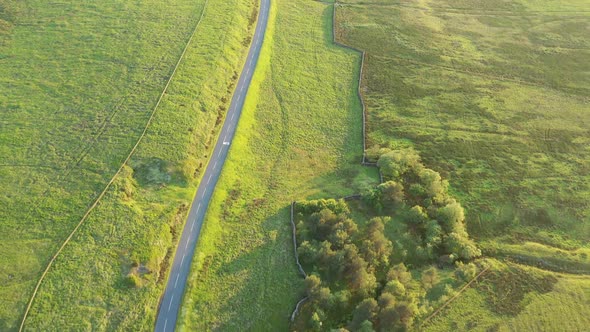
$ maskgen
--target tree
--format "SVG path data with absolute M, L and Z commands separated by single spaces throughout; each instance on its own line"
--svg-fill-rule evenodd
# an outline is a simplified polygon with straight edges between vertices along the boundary
M 422 272 L 422 275 L 421 280 L 424 287 L 424 288 L 429 289 L 433 287 L 438 283 L 439 279 L 438 272 L 436 268 L 435 267 L 431 267 Z
M 414 318 L 418 310 L 418 308 L 415 301 L 405 301 L 407 302 L 402 302 L 396 305 L 395 309 L 397 317 L 399 318 L 399 323 L 404 330 L 408 330 L 413 324 Z
M 394 306 L 388 306 L 381 309 L 378 315 L 379 327 L 379 331 L 395 331 L 398 325 L 399 321 L 399 315 Z
M 458 202 L 453 201 L 438 210 L 438 214 L 437 218 L 444 232 L 448 234 L 449 233 L 456 232 L 464 230 L 464 225 L 463 223 L 465 219 L 464 209 L 462 207 Z
M 467 232 L 460 233 L 451 233 L 445 237 L 444 242 L 445 247 L 448 253 L 456 255 L 459 259 L 470 260 L 477 257 L 481 256 L 481 251 L 477 247 L 474 242 L 467 237 Z
M 422 206 L 416 205 L 409 210 L 406 220 L 409 223 L 419 225 L 425 224 L 428 220 L 428 215 Z
M 389 293 L 396 297 L 397 298 L 402 298 L 405 296 L 406 292 L 405 286 L 399 281 L 397 280 L 393 280 L 388 282 L 383 290 L 384 293 Z
M 308 241 L 303 241 L 299 247 L 297 249 L 297 253 L 301 262 L 305 264 L 313 264 L 317 260 L 318 252 L 317 248 Z
M 442 228 L 436 220 L 431 220 L 426 223 L 425 232 L 425 244 L 436 249 L 441 245 L 442 241 Z
M 404 201 L 405 197 L 404 190 L 403 186 L 399 183 L 394 181 L 388 181 L 378 185 L 377 188 L 380 194 L 381 201 L 383 206 L 392 208 L 400 206 Z
M 406 287 L 408 287 L 412 279 L 411 273 L 407 270 L 406 266 L 402 263 L 392 266 L 387 275 L 387 280 L 390 281 L 396 280 L 403 284 Z
M 393 307 L 395 305 L 397 301 L 396 297 L 392 294 L 390 293 L 384 292 L 379 296 L 379 300 L 378 302 L 379 306 L 381 309 L 389 307 Z
M 378 309 L 378 305 L 376 300 L 372 298 L 367 298 L 358 304 L 355 309 L 353 313 L 353 318 L 348 326 L 350 330 L 355 331 L 360 330 L 364 322 L 373 320 L 376 314 Z M 371 328 L 372 330 L 372 323 Z
M 319 312 L 314 312 L 311 317 L 310 320 L 309 324 L 312 331 L 322 331 L 322 328 L 323 324 L 319 314 L 317 313 Z
M 375 332 L 372 321 L 366 320 L 360 325 L 356 332 Z
M 362 243 L 361 250 L 363 257 L 370 266 L 381 270 L 389 266 L 389 257 L 391 257 L 393 245 L 384 235 L 384 222 L 389 221 L 389 218 L 381 218 L 377 217 L 370 220 L 370 221 L 367 227 L 365 238 Z
M 472 263 L 465 264 L 461 262 L 457 262 L 456 264 L 457 268 L 454 273 L 456 278 L 459 280 L 468 281 L 474 278 L 477 272 L 477 267 Z
M 310 275 L 305 279 L 306 291 L 309 301 L 321 307 L 322 308 L 327 309 L 330 307 L 331 293 L 329 288 L 321 286 L 321 280 L 319 276 L 315 275 Z
M 395 150 L 382 155 L 378 160 L 377 164 L 384 178 L 388 180 L 396 180 L 401 178 L 405 173 L 411 169 L 419 169 L 423 168 L 418 154 L 414 150 L 408 149 L 403 150 Z
M 442 202 L 445 198 L 448 186 L 448 182 L 443 180 L 442 179 L 439 173 L 433 170 L 424 168 L 420 171 L 418 175 L 421 183 L 424 189 L 427 196 L 437 202 Z
M 342 220 L 333 225 L 331 230 L 327 238 L 332 244 L 335 250 L 338 250 L 343 248 L 345 244 L 350 243 L 352 236 L 356 234 L 358 230 L 357 224 L 352 220 L 348 218 L 344 218 L 344 220 Z
M 377 286 L 377 284 L 375 276 L 367 271 L 367 262 L 359 255 L 358 250 L 355 245 L 346 245 L 344 249 L 344 261 L 347 262 L 344 269 L 344 277 L 347 282 L 350 289 L 359 298 L 363 299 L 372 296 Z

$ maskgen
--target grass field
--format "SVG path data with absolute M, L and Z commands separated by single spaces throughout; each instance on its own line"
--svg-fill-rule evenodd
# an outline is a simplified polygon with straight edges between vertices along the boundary
M 512 273 L 517 265 L 504 265 L 496 262 L 493 270 L 484 276 L 474 285 L 468 289 L 446 309 L 422 327 L 424 331 L 443 331 L 447 330 L 470 331 L 584 331 L 590 323 L 588 312 L 588 308 L 590 296 L 590 282 L 588 278 L 568 275 L 552 274 L 533 269 L 527 269 L 528 280 L 524 281 L 520 275 Z M 553 276 L 550 287 L 538 282 L 531 282 L 530 275 L 534 281 L 548 276 Z M 502 290 L 510 289 L 510 292 L 498 293 L 499 282 L 506 286 Z
M 590 110 L 589 41 L 584 37 L 590 24 L 590 7 L 586 1 L 576 0 L 561 1 L 557 9 L 549 1 L 440 1 L 374 2 L 370 5 L 348 1 L 337 9 L 337 37 L 344 43 L 367 51 L 364 88 L 368 110 L 369 149 L 384 146 L 414 146 L 430 166 L 448 178 L 468 211 L 470 229 L 477 237 L 494 236 L 508 228 L 530 227 L 548 229 L 585 242 L 590 236 Z
M 16 329 L 32 290 L 47 262 L 124 160 L 137 140 L 203 11 L 205 1 L 136 2 L 103 1 L 99 3 L 24 1 L 20 2 L 1 0 L 0 5 L 0 135 L 0 185 L 4 189 L 0 197 L 0 260 L 0 331 Z M 168 257 L 178 228 L 184 221 L 187 204 L 192 198 L 200 172 L 200 164 L 207 161 L 207 152 L 231 95 L 255 17 L 255 2 L 210 0 L 203 19 L 141 145 L 130 162 L 53 266 L 41 287 L 26 324 L 29 330 L 66 329 L 72 330 L 151 329 L 159 296 L 165 281 Z
M 180 330 L 278 331 L 287 329 L 291 312 L 302 294 L 303 285 L 294 263 L 289 220 L 289 205 L 292 200 L 316 197 L 342 196 L 356 192 L 358 188 L 375 182 L 377 178 L 375 169 L 361 167 L 362 146 L 361 135 L 361 111 L 356 89 L 360 58 L 356 53 L 333 45 L 331 41 L 332 6 L 318 2 L 275 0 L 272 4 L 269 26 L 261 56 L 232 147 L 206 217 L 180 319 Z
M 450 181 L 451 190 L 466 209 L 469 234 L 477 239 L 485 256 L 494 257 L 514 268 L 500 267 L 494 272 L 524 268 L 522 274 L 507 273 L 507 285 L 518 284 L 517 280 L 543 274 L 560 280 L 542 294 L 532 285 L 517 302 L 522 306 L 513 316 L 491 312 L 489 298 L 523 294 L 515 289 L 493 288 L 486 293 L 479 288 L 469 289 L 427 329 L 434 330 L 563 330 L 583 330 L 587 325 L 589 290 L 588 242 L 590 235 L 590 80 L 589 72 L 590 44 L 585 36 L 590 28 L 590 4 L 583 0 L 549 1 L 506 0 L 480 1 L 472 0 L 450 1 L 415 0 L 399 2 L 344 0 L 336 6 L 336 35 L 338 41 L 366 51 L 363 86 L 368 118 L 368 154 L 376 156 L 380 148 L 412 147 L 418 151 L 425 163 Z M 525 265 L 537 267 L 543 270 L 526 269 Z M 569 322 L 560 327 L 564 318 Z

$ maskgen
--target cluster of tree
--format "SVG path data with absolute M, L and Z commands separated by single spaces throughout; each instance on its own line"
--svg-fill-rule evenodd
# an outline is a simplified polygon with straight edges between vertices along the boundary
M 465 279 L 474 274 L 475 265 L 461 263 L 481 254 L 465 231 L 463 209 L 448 193 L 448 184 L 435 172 L 424 167 L 416 153 L 412 151 L 396 151 L 383 154 L 378 164 L 386 181 L 362 197 L 371 209 L 370 214 L 377 216 L 359 225 L 351 217 L 351 210 L 345 200 L 314 200 L 297 204 L 297 237 L 299 258 L 309 275 L 305 282 L 309 301 L 300 319 L 308 330 L 328 330 L 338 328 L 351 331 L 404 331 L 411 328 L 417 315 L 428 311 L 424 295 L 439 282 L 437 268 L 423 268 L 444 258 L 450 263 L 456 261 L 458 268 L 456 274 L 457 279 Z M 415 268 L 413 277 L 406 266 Z
M 370 220 L 361 230 L 351 217 L 348 205 L 342 200 L 318 200 L 298 204 L 299 217 L 304 217 L 297 225 L 297 232 L 300 243 L 298 249 L 300 261 L 311 274 L 306 280 L 306 288 L 311 308 L 306 328 L 314 330 L 324 330 L 337 327 L 346 327 L 352 331 L 403 330 L 410 327 L 418 309 L 416 297 L 416 286 L 410 274 L 403 263 L 393 265 L 390 261 L 393 249 L 392 243 L 384 234 L 385 223 L 389 222 L 389 218 L 377 217 Z
M 366 201 L 378 211 L 395 214 L 401 222 L 405 223 L 407 230 L 419 244 L 415 249 L 418 260 L 427 261 L 438 259 L 449 262 L 457 260 L 468 260 L 480 256 L 481 252 L 469 238 L 465 225 L 465 215 L 463 207 L 448 193 L 448 182 L 442 179 L 439 173 L 424 166 L 417 153 L 412 149 L 392 151 L 384 154 L 379 158 L 378 163 L 384 182 L 365 195 Z

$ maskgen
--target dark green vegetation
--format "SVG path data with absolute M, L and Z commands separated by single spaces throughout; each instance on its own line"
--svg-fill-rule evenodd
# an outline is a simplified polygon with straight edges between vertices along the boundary
M 31 0 L 17 1 L 0 0 L 0 185 L 3 189 L 0 198 L 0 330 L 13 330 L 17 327 L 33 288 L 48 261 L 121 165 L 138 139 L 203 12 L 205 1 L 68 1 L 52 2 Z M 186 217 L 187 205 L 192 199 L 203 163 L 232 93 L 237 71 L 241 66 L 256 15 L 256 1 L 209 0 L 202 20 L 144 138 L 130 162 L 117 177 L 101 201 L 53 265 L 40 289 L 25 326 L 28 330 L 77 330 L 152 329 L 158 300 L 162 290 L 175 238 Z
M 368 127 L 368 155 L 376 159 L 382 149 L 412 148 L 419 152 L 425 165 L 438 171 L 450 184 L 449 190 L 464 207 L 467 229 L 485 256 L 496 258 L 490 271 L 477 286 L 469 289 L 426 326 L 433 330 L 564 330 L 581 330 L 588 326 L 590 255 L 590 96 L 590 42 L 586 37 L 590 24 L 590 5 L 584 0 L 550 1 L 505 0 L 481 1 L 472 0 L 450 1 L 415 0 L 401 2 L 344 0 L 336 8 L 336 35 L 338 41 L 366 51 L 362 91 L 367 105 Z M 560 327 L 560 315 L 568 320 Z
M 298 252 L 305 271 L 311 272 L 306 281 L 308 299 L 295 325 L 296 330 L 320 330 L 343 328 L 353 331 L 401 331 L 413 328 L 415 318 L 426 315 L 452 295 L 456 287 L 473 278 L 478 269 L 473 263 L 463 264 L 481 254 L 465 231 L 463 210 L 460 204 L 448 194 L 446 183 L 437 172 L 424 167 L 413 150 L 390 151 L 381 156 L 378 163 L 385 182 L 368 191 L 359 198 L 360 202 L 348 204 L 343 200 L 318 200 L 296 203 Z M 441 270 L 434 267 L 433 262 L 447 269 Z M 450 278 L 456 262 L 455 278 Z M 353 205 L 356 209 L 355 213 L 350 212 Z
M 323 3 L 305 0 L 272 0 L 268 29 L 262 52 L 233 143 L 205 220 L 180 318 L 180 330 L 193 331 L 219 330 L 224 331 L 283 331 L 288 329 L 289 317 L 305 286 L 294 264 L 288 208 L 292 200 L 349 195 L 359 191 L 361 187 L 373 186 L 378 176 L 374 168 L 362 168 L 359 164 L 362 155 L 361 126 L 361 109 L 356 93 L 355 78 L 358 74 L 360 59 L 356 53 L 333 45 L 331 38 L 332 7 Z

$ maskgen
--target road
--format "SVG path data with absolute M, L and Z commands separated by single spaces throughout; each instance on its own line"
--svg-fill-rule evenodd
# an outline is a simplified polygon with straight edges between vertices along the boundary
M 239 79 L 225 120 L 216 144 L 198 188 L 189 213 L 188 218 L 180 238 L 164 294 L 161 299 L 155 328 L 156 332 L 174 331 L 193 257 L 207 208 L 218 180 L 232 142 L 245 99 L 259 56 L 267 25 L 270 4 L 270 0 L 261 0 L 258 21 L 246 62 Z

